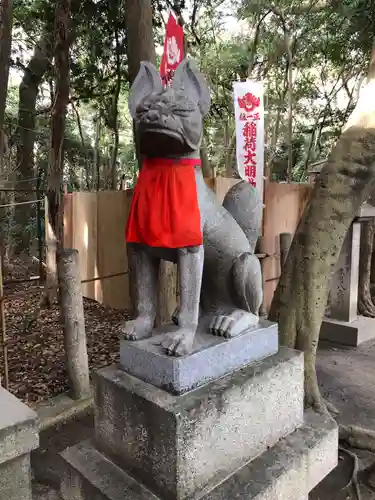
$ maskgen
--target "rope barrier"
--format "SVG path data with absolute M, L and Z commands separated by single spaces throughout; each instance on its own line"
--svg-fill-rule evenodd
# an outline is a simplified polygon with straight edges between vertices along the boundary
M 32 204 L 37 203 L 44 202 L 44 199 L 39 199 L 41 200 L 36 200 L 21 202 L 8 204 L 2 205 L 0 205 L 0 209 L 1 208 L 16 206 L 21 205 Z

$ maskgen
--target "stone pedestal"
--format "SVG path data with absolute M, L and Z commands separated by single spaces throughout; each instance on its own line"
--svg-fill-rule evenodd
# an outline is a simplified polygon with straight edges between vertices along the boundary
M 349 323 L 357 319 L 358 297 L 358 282 L 360 241 L 361 225 L 359 222 L 355 222 L 351 226 L 345 238 L 335 272 L 332 279 L 330 295 L 326 316 L 329 318 Z
M 325 317 L 323 321 L 320 333 L 320 339 L 344 345 L 356 346 L 368 340 L 375 338 L 375 319 L 358 316 L 358 275 L 360 251 L 360 240 L 361 226 L 360 219 L 357 218 L 349 230 L 344 242 L 332 281 L 329 300 Z M 358 217 L 375 217 L 375 209 L 365 204 L 358 215 Z
M 189 356 L 178 360 L 172 360 L 154 348 L 160 339 L 141 343 L 122 345 L 121 367 L 113 366 L 100 370 L 95 377 L 95 438 L 63 451 L 66 469 L 61 486 L 63 500 L 175 500 L 264 499 L 307 500 L 309 491 L 337 464 L 338 435 L 336 426 L 323 418 L 303 413 L 303 354 L 281 348 L 276 354 L 273 340 L 277 334 L 276 325 L 265 323 L 251 331 L 259 344 L 268 346 L 268 356 L 265 348 L 246 351 L 251 362 L 246 362 L 239 350 L 246 350 L 243 341 L 251 332 L 244 333 L 243 339 L 216 340 L 199 348 Z M 175 373 L 181 374 L 188 365 L 195 377 L 177 377 L 172 370 L 167 381 L 169 363 L 180 363 Z M 202 380 L 195 376 L 204 359 L 211 360 L 210 369 L 202 370 Z M 225 342 L 230 362 L 225 363 L 225 351 L 220 355 L 220 343 Z M 220 368 L 213 363 L 215 348 L 218 361 L 223 360 Z M 262 329 L 267 342 L 262 342 L 256 335 Z M 143 371 L 147 360 L 149 372 Z M 140 370 L 147 381 L 139 378 Z M 176 394 L 176 386 L 184 389 Z M 134 355 L 142 366 L 134 362 Z M 233 366 L 237 357 L 239 366 Z
M 39 437 L 37 419 L 37 414 L 4 389 L 0 387 L 0 500 L 31 500 L 31 483 L 30 452 L 39 446 Z
M 278 351 L 278 332 L 277 325 L 262 319 L 258 326 L 250 329 L 243 334 L 228 341 L 227 339 L 207 333 L 209 325 L 202 324 L 196 335 L 192 352 L 189 356 L 179 358 L 168 356 L 160 352 L 161 341 L 165 334 L 177 329 L 174 325 L 163 327 L 164 333 L 155 332 L 155 336 L 138 342 L 120 341 L 120 363 L 125 371 L 155 386 L 178 395 L 193 389 L 198 386 L 221 377 L 241 367 L 274 354 Z

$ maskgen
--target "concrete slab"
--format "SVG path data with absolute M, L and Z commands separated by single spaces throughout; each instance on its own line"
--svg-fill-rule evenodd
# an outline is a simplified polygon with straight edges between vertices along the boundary
M 154 491 L 171 498 L 187 498 L 210 485 L 216 486 L 225 477 L 293 431 L 303 422 L 303 355 L 282 347 L 279 353 L 264 360 L 247 366 L 236 372 L 181 396 L 175 396 L 127 374 L 115 366 L 101 370 L 95 377 L 95 401 L 96 413 L 95 432 L 96 446 L 107 456 Z
M 202 500 L 226 500 L 233 498 L 240 500 L 307 500 L 309 491 L 337 464 L 338 431 L 335 424 L 324 417 L 307 412 L 302 426 L 288 437 L 280 441 L 253 461 L 245 465 L 229 478 L 222 477 L 222 483 L 214 490 L 203 492 Z M 61 492 L 64 500 L 156 500 L 167 499 L 174 500 L 178 498 L 168 494 L 157 496 L 131 477 L 100 453 L 91 442 L 87 441 L 66 450 L 62 455 L 66 462 L 66 470 L 62 479 Z
M 367 341 L 375 339 L 375 319 L 362 316 L 358 316 L 354 321 L 349 322 L 341 321 L 329 318 L 324 319 L 320 332 L 320 340 L 328 341 L 333 343 L 355 347 Z
M 28 453 L 39 446 L 38 422 L 36 413 L 10 393 L 0 386 L 0 465 Z
M 6 462 L 3 462 L 0 466 L 0 500 L 32 500 L 31 478 L 30 469 L 30 454 L 25 454 Z
M 122 340 L 120 344 L 120 366 L 128 373 L 158 387 L 174 394 L 181 394 L 225 375 L 250 363 L 267 357 L 276 353 L 278 349 L 278 325 L 262 319 L 260 324 L 237 337 L 230 339 L 219 337 L 206 333 L 206 329 L 197 332 L 193 351 L 190 355 L 180 358 L 168 356 L 162 351 L 161 344 L 167 334 L 178 328 L 174 326 L 164 327 L 163 333 L 141 341 L 133 342 Z
M 93 396 L 84 399 L 74 400 L 70 397 L 68 393 L 64 393 L 44 401 L 37 403 L 33 407 L 38 416 L 39 424 L 39 432 L 52 428 L 62 422 L 84 415 L 92 410 L 93 402 Z
M 30 452 L 39 446 L 39 440 L 38 423 L 36 413 L 3 388 L 0 387 L 0 500 L 31 500 Z

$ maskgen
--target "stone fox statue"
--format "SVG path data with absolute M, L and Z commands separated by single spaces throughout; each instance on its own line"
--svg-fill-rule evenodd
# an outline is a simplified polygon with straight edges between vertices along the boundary
M 137 184 L 135 188 L 127 226 L 126 235 L 135 283 L 135 319 L 126 323 L 121 330 L 127 340 L 138 340 L 151 336 L 157 311 L 158 272 L 160 259 L 177 263 L 180 281 L 180 304 L 172 318 L 177 327 L 173 333 L 167 334 L 161 346 L 168 355 L 183 356 L 191 352 L 197 328 L 228 338 L 236 336 L 258 323 L 258 314 L 263 295 L 260 263 L 254 253 L 260 227 L 262 204 L 256 190 L 248 183 L 240 182 L 228 192 L 222 206 L 217 202 L 214 193 L 205 185 L 200 165 L 199 153 L 203 130 L 203 117 L 208 113 L 210 105 L 210 93 L 203 77 L 197 70 L 192 60 L 185 58 L 176 71 L 171 88 L 164 89 L 159 73 L 151 63 L 143 62 L 132 87 L 129 99 L 130 112 L 135 121 L 141 155 L 144 159 Z

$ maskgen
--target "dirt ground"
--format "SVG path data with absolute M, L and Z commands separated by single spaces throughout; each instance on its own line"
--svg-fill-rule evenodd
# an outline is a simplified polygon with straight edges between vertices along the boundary
M 340 412 L 337 419 L 339 423 L 346 425 L 355 425 L 375 431 L 375 341 L 370 341 L 356 348 L 338 347 L 328 343 L 324 343 L 320 346 L 317 363 L 318 376 L 323 396 L 335 405 Z M 354 462 L 352 458 L 343 453 L 339 453 L 339 466 L 310 494 L 310 500 L 370 500 L 375 499 L 375 492 L 364 484 L 362 470 L 375 461 L 375 455 L 359 450 L 350 450 L 358 456 L 360 499 L 352 486 L 346 487 L 352 477 Z
M 320 383 L 324 396 L 332 402 L 342 412 L 338 418 L 339 422 L 346 424 L 353 424 L 366 427 L 375 430 L 375 342 L 371 342 L 354 349 L 339 348 L 326 344 L 321 346 L 317 363 Z M 42 432 L 40 449 L 33 454 L 32 460 L 34 476 L 34 500 L 61 500 L 57 494 L 62 463 L 57 454 L 68 446 L 90 437 L 93 431 L 93 416 L 89 414 L 82 418 L 43 433 Z M 344 453 L 339 453 L 339 466 L 310 494 L 310 500 L 369 500 L 375 499 L 375 493 L 363 483 L 361 471 L 358 475 L 361 497 L 359 499 L 353 486 L 347 486 L 352 477 L 354 462 L 352 458 Z M 358 463 L 360 471 L 375 461 L 375 456 L 370 453 L 352 449 L 358 457 Z
M 5 300 L 4 305 L 6 330 L 7 338 L 12 342 L 8 348 L 9 382 L 9 390 L 26 403 L 35 403 L 58 395 L 68 390 L 68 383 L 64 356 L 63 333 L 57 305 L 50 309 L 40 309 L 40 302 L 44 288 L 33 283 L 19 283 L 18 281 L 30 276 L 33 270 L 28 266 L 18 265 L 12 268 L 14 272 L 6 277 L 4 289 Z M 103 306 L 92 300 L 84 299 L 85 325 L 90 369 L 95 370 L 118 361 L 119 348 L 118 325 L 126 320 L 128 314 Z M 0 351 L 0 367 L 4 366 L 2 349 Z M 4 377 L 0 370 L 0 377 Z

